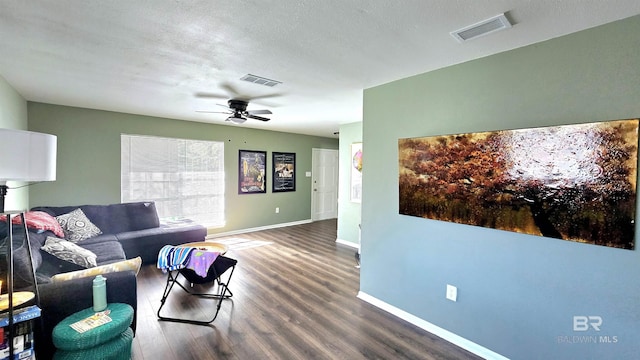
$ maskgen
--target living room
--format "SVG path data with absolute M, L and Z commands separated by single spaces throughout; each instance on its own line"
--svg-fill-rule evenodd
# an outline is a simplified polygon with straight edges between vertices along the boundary
M 398 215 L 397 156 L 398 138 L 573 124 L 635 118 L 640 117 L 640 58 L 636 55 L 640 42 L 640 17 L 636 16 L 553 39 L 373 87 L 364 90 L 362 133 L 366 157 L 376 161 L 365 162 L 362 216 L 362 266 L 360 274 L 360 298 L 486 358 L 551 359 L 599 359 L 603 358 L 632 359 L 640 350 L 638 320 L 640 291 L 635 276 L 640 270 L 638 250 L 623 250 L 483 228 Z M 0 126 L 56 134 L 59 144 L 57 181 L 15 191 L 9 200 L 13 207 L 62 204 L 105 203 L 120 202 L 120 134 L 127 133 L 190 138 L 225 140 L 225 169 L 237 172 L 237 150 L 247 148 L 297 152 L 301 170 L 311 168 L 310 148 L 339 148 L 335 138 L 281 133 L 27 101 L 4 79 L 0 83 Z M 227 217 L 229 229 L 251 228 L 308 219 L 310 183 L 296 191 L 303 198 L 286 202 L 294 207 L 281 206 L 281 215 L 271 213 L 277 202 L 261 203 L 257 196 L 236 196 L 235 184 L 229 184 L 228 214 L 243 214 Z M 572 329 L 574 316 L 600 316 L 603 321 L 600 331 L 577 332 Z M 617 343 L 576 343 L 574 336 L 614 336 Z M 455 303 L 444 298 L 447 283 L 458 287 L 458 299 Z M 256 208 L 269 211 L 261 220 L 250 219 Z M 341 157 L 348 152 L 339 141 Z

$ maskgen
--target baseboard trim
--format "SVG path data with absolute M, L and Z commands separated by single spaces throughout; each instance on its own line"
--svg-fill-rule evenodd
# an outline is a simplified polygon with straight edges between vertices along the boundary
M 485 359 L 498 360 L 509 360 L 509 359 L 482 346 L 472 342 L 460 336 L 417 317 L 380 300 L 359 290 L 357 297 L 362 300 L 385 311 L 427 331 L 457 346 Z
M 246 233 L 265 230 L 305 224 L 313 222 L 310 218 L 306 220 L 302 220 L 293 222 L 285 223 L 275 224 L 259 227 L 249 228 L 237 230 L 230 231 L 221 233 L 210 234 L 206 236 L 206 239 L 212 239 L 220 237 L 228 236 Z
M 349 241 L 337 238 L 336 241 L 336 243 L 350 247 L 355 249 L 359 249 L 359 244 L 354 243 Z

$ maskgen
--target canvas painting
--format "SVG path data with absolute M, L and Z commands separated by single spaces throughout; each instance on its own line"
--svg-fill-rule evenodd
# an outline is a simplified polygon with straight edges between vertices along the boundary
M 399 139 L 399 210 L 400 214 L 510 231 L 604 246 L 627 249 L 634 249 L 638 136 L 638 119 L 538 128 Z
M 353 143 L 351 146 L 351 158 L 350 181 L 350 199 L 352 202 L 361 203 L 362 199 L 362 143 Z

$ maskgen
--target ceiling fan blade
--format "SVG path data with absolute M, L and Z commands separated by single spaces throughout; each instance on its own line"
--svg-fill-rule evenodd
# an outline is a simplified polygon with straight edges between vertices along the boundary
M 234 86 L 229 83 L 224 83 L 220 84 L 220 88 L 224 89 L 230 96 L 230 97 L 234 99 L 247 101 L 251 101 L 259 99 L 264 99 L 278 97 L 282 96 L 282 94 L 278 93 L 269 94 L 253 96 L 249 96 L 238 91 Z
M 277 93 L 272 93 L 274 94 L 269 94 L 254 96 L 250 97 L 251 100 L 256 100 L 263 99 L 274 98 L 278 97 L 283 96 L 283 94 Z
M 262 121 L 268 121 L 271 119 L 263 117 L 254 115 L 248 113 L 247 115 L 246 113 L 246 117 L 249 118 Z
M 259 114 L 271 114 L 273 113 L 269 110 L 263 109 L 265 110 L 247 110 L 247 113 L 250 114 L 254 115 Z
M 217 111 L 208 111 L 200 110 L 196 110 L 196 112 L 201 113 L 212 113 L 229 114 L 233 114 L 233 112 L 225 111 L 227 112 Z
M 225 99 L 229 96 L 225 95 L 222 95 L 213 93 L 201 92 L 197 92 L 199 93 L 195 93 L 195 96 L 199 98 L 205 98 L 210 99 L 208 98 L 215 99 Z
M 245 99 L 241 95 L 231 84 L 227 83 L 223 83 L 219 86 L 223 89 L 233 98 L 239 97 L 240 98 Z

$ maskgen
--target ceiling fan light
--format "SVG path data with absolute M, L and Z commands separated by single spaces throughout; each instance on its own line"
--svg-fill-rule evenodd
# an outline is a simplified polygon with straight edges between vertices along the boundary
M 241 124 L 245 122 L 248 119 L 238 116 L 229 116 L 231 117 L 227 118 L 227 121 L 230 121 L 237 124 Z

